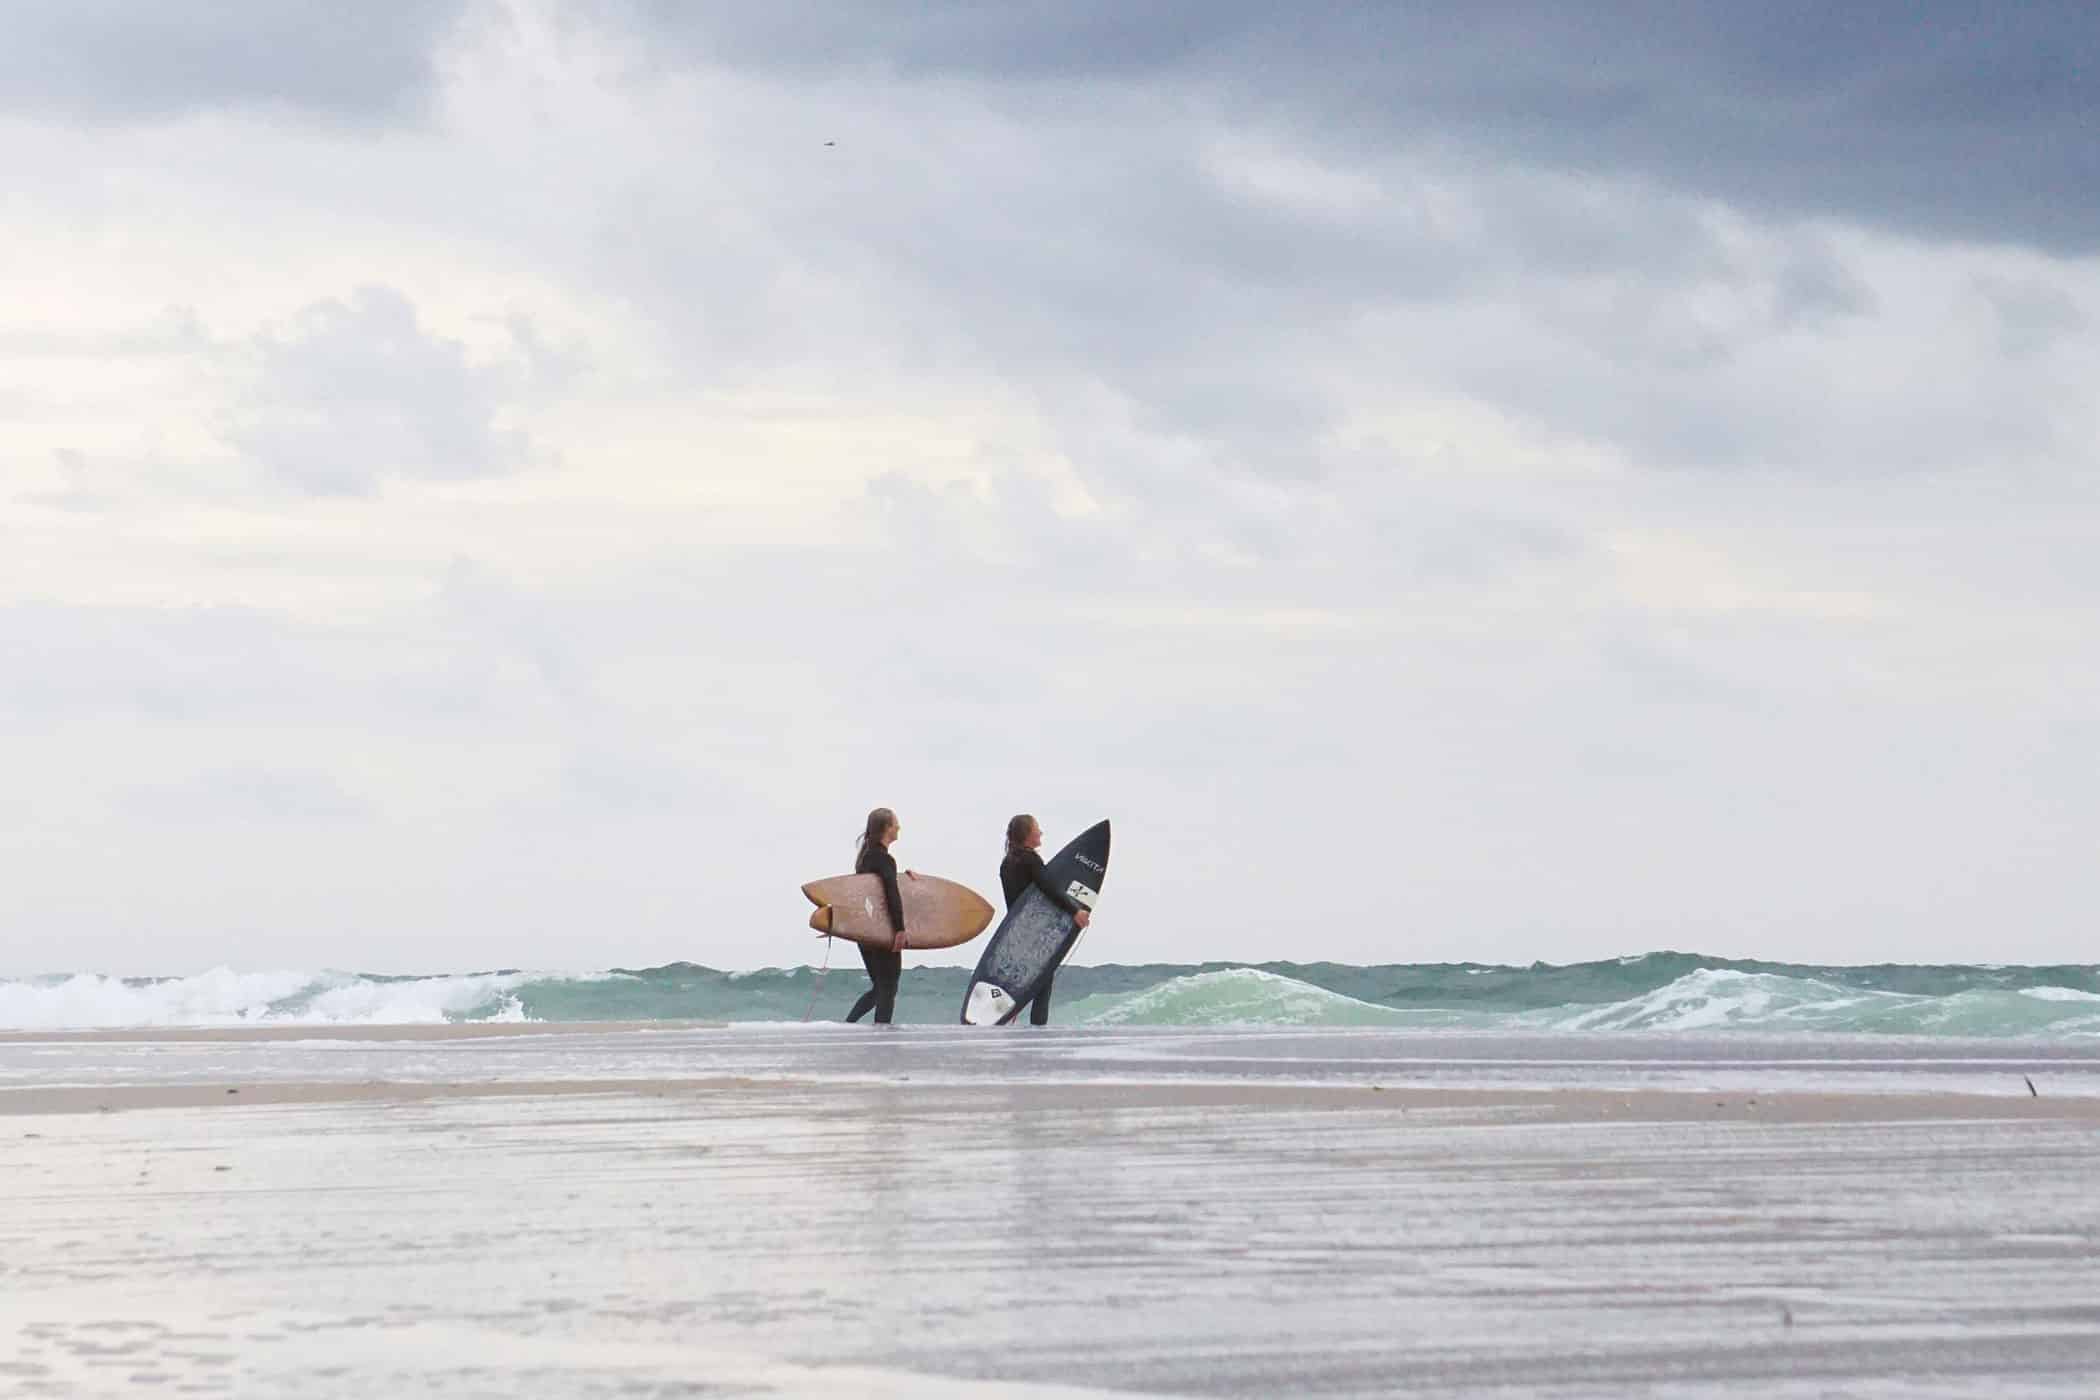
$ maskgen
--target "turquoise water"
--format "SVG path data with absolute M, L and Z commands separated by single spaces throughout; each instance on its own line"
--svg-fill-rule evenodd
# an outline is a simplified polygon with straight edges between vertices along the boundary
M 2046 1038 L 2100 1036 L 2100 966 L 1889 965 L 1833 967 L 1660 953 L 1571 965 L 1230 963 L 1075 966 L 1060 973 L 1054 1004 L 1059 1025 L 1194 1026 L 1212 1025 L 1442 1027 L 1546 1033 L 1748 1031 Z M 774 1022 L 840 1018 L 867 981 L 852 962 L 823 973 L 807 967 L 734 973 L 691 964 L 567 973 L 505 970 L 406 977 L 328 971 L 208 972 L 189 977 L 148 979 L 73 973 L 0 982 L 0 1028 L 257 1024 L 351 1024 L 507 1021 L 708 1020 Z M 968 974 L 960 968 L 916 968 L 903 977 L 899 1021 L 954 1023 Z

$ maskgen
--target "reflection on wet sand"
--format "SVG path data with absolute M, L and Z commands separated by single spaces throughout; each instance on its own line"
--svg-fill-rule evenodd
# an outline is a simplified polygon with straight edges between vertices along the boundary
M 666 1053 L 610 1033 L 512 1055 L 526 1040 L 478 1039 L 451 1057 L 411 1045 L 398 1063 L 449 1079 L 314 1077 L 327 1052 L 266 1041 L 212 1045 L 208 1065 L 240 1083 L 204 1082 L 198 1060 L 75 1062 L 51 1057 L 42 1083 L 16 1058 L 0 1100 L 0 1378 L 23 1395 L 131 1394 L 142 1388 L 276 1396 L 1182 1393 L 1186 1394 L 2081 1394 L 2100 1359 L 2100 1098 L 1945 1093 L 1938 1068 L 1890 1074 L 1890 1094 L 1811 1091 L 1815 1066 L 1772 1072 L 1764 1092 L 1599 1086 L 1596 1067 L 1563 1066 L 1560 1088 L 1439 1088 L 1340 1076 L 1309 1086 L 1287 1056 L 1261 1068 L 1258 1037 L 1203 1048 L 1237 1078 L 1059 1079 L 1053 1038 L 836 1040 L 859 1074 L 813 1072 L 783 1031 L 768 1076 L 750 1036 L 718 1055 L 681 1040 L 689 1077 L 625 1078 Z M 1658 1052 L 1642 1074 L 1691 1074 Z

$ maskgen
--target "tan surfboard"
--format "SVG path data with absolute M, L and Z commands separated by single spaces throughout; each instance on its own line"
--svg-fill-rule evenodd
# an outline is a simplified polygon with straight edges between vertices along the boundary
M 937 877 L 899 873 L 898 884 L 903 897 L 908 949 L 932 949 L 953 947 L 974 939 L 988 926 L 995 911 L 985 899 L 963 885 Z M 880 877 L 873 875 L 842 875 L 814 881 L 802 886 L 803 893 L 817 906 L 809 925 L 823 935 L 887 947 L 892 940 L 892 930 Z

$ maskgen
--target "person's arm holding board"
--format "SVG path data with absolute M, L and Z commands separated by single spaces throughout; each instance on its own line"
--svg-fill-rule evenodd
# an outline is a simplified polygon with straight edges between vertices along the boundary
M 881 880 L 894 934 L 892 951 L 902 951 L 906 946 L 906 932 L 903 897 L 898 880 L 898 869 L 893 856 L 885 849 L 879 848 L 870 858 L 870 873 L 876 873 Z
M 1063 890 L 1059 889 L 1047 875 L 1044 861 L 1036 849 L 1024 848 L 1018 856 L 1027 869 L 1027 879 L 1060 907 L 1073 914 L 1075 921 L 1080 928 L 1086 928 L 1090 922 L 1091 911 Z M 1040 840 L 1040 832 L 1038 828 L 1035 839 Z

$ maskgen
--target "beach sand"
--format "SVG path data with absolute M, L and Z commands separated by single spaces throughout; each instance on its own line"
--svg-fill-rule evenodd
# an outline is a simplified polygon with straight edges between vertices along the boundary
M 0 1388 L 25 1395 L 496 1396 L 1193 1394 L 1198 1395 L 2084 1395 L 2100 1366 L 2100 1098 L 2078 1095 L 1815 1091 L 1778 1075 L 1776 1091 L 1286 1082 L 1283 1066 L 1223 1079 L 1060 1078 L 1048 1071 L 1058 1040 L 813 1036 L 829 1072 L 746 1073 L 759 1060 L 800 1064 L 786 1034 L 709 1038 L 596 1028 L 584 1036 L 397 1031 L 303 1050 L 252 1032 L 15 1038 L 0 1058 Z M 669 1046 L 691 1056 L 692 1074 L 635 1076 Z

